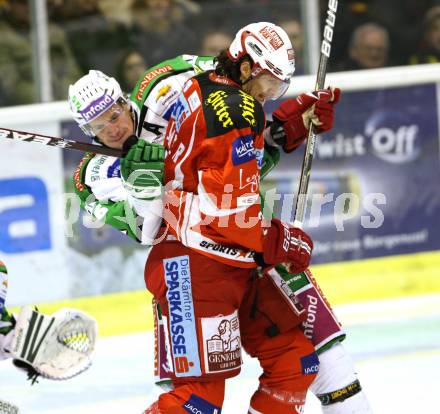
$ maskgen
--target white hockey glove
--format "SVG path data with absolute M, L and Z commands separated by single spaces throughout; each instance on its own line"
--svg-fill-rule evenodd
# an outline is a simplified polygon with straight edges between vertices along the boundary
M 7 350 L 13 359 L 14 365 L 27 371 L 29 379 L 34 383 L 38 376 L 55 380 L 62 380 L 72 378 L 87 369 L 92 364 L 91 356 L 95 346 L 97 335 L 97 324 L 95 319 L 83 312 L 73 309 L 64 308 L 51 315 L 45 315 L 26 305 L 21 311 L 16 320 L 13 337 Z

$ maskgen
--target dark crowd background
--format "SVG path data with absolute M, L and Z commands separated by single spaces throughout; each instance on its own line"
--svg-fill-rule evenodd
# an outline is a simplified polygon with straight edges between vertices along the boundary
M 296 75 L 309 74 L 309 54 L 319 52 L 308 50 L 306 25 L 320 26 L 324 20 L 328 1 L 320 0 L 320 22 L 305 21 L 302 15 L 305 0 L 274 1 L 262 0 L 247 1 L 240 0 L 47 0 L 48 30 L 53 100 L 66 99 L 68 86 L 91 69 L 98 69 L 117 78 L 128 92 L 146 68 L 153 66 L 161 61 L 184 53 L 191 54 L 214 55 L 228 46 L 237 30 L 248 23 L 259 21 L 272 21 L 283 27 L 291 38 L 296 53 Z M 364 1 L 340 0 L 329 69 L 333 71 L 354 70 L 423 63 L 435 63 L 440 61 L 440 0 L 376 0 Z M 32 39 L 35 29 L 31 22 L 32 0 L 0 0 L 0 107 L 38 102 L 38 94 L 35 82 L 35 54 Z

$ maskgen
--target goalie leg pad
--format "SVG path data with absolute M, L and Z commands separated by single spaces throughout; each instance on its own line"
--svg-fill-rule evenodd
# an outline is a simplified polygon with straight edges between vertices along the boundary
M 23 308 L 18 316 L 10 349 L 12 357 L 31 366 L 37 374 L 47 378 L 56 380 L 67 379 L 79 374 L 91 365 L 91 356 L 97 339 L 97 324 L 95 319 L 80 311 L 73 309 L 62 309 L 52 315 L 45 315 L 28 306 Z

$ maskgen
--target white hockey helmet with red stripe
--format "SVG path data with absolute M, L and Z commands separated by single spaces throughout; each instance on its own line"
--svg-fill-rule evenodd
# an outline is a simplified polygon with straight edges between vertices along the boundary
M 247 54 L 251 57 L 254 63 L 252 70 L 252 76 L 254 77 L 264 71 L 268 72 L 281 81 L 288 83 L 294 72 L 295 66 L 294 51 L 290 40 L 286 32 L 280 27 L 272 23 L 266 22 L 259 22 L 250 24 L 241 29 L 236 35 L 228 50 L 229 59 L 237 61 Z

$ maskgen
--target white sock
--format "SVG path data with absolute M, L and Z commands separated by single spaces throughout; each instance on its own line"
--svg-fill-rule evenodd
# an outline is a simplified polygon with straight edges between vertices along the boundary
M 337 343 L 329 349 L 319 355 L 320 365 L 318 375 L 310 387 L 311 391 L 316 395 L 322 395 L 342 389 L 357 380 L 357 376 L 353 361 L 344 347 L 341 343 Z M 364 392 L 362 390 L 341 402 L 321 406 L 323 414 L 372 414 L 372 411 Z

